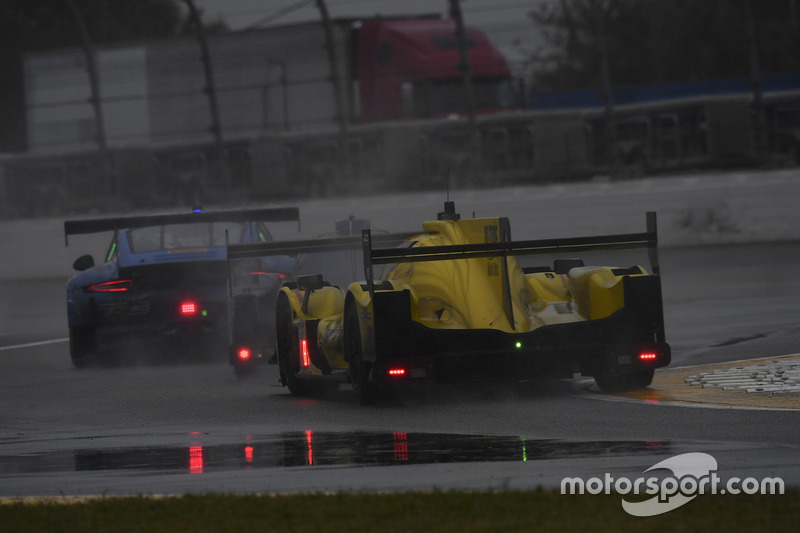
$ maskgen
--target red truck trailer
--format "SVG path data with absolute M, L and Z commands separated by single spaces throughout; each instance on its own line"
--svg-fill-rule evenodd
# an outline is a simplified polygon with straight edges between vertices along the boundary
M 361 119 L 365 121 L 389 120 L 403 118 L 427 118 L 463 114 L 467 107 L 460 66 L 459 46 L 456 36 L 456 25 L 454 21 L 434 18 L 387 20 L 375 19 L 364 22 L 358 30 L 357 45 L 358 80 L 360 93 Z M 485 35 L 475 28 L 467 27 L 465 31 L 465 43 L 471 70 L 476 112 L 485 113 L 507 110 L 513 107 L 515 102 L 508 65 L 498 50 L 494 48 Z

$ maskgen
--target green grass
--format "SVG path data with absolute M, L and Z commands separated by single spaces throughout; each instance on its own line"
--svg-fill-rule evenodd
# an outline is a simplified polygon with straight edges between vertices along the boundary
M 391 494 L 227 495 L 208 494 L 159 498 L 139 497 L 107 497 L 70 502 L 66 500 L 7 501 L 0 504 L 0 532 L 182 532 L 229 531 L 239 533 L 254 531 L 319 532 L 323 531 L 378 532 L 409 531 L 413 533 L 479 531 L 559 531 L 635 531 L 648 532 L 723 531 L 727 533 L 738 531 L 795 531 L 800 517 L 800 492 L 794 490 L 784 495 L 760 496 L 702 495 L 678 509 L 657 517 L 637 518 L 625 514 L 618 495 L 563 496 L 557 491 L 536 490 L 525 492 L 447 492 Z

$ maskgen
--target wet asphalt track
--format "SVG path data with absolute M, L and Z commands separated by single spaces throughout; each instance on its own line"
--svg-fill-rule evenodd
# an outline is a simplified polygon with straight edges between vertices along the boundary
M 360 406 L 346 385 L 328 398 L 295 398 L 277 384 L 277 367 L 265 365 L 259 374 L 241 381 L 226 364 L 173 364 L 75 370 L 69 361 L 62 279 L 0 283 L 0 325 L 0 497 L 118 494 L 168 494 L 192 492 L 281 492 L 355 490 L 359 491 L 557 487 L 564 476 L 638 476 L 661 459 L 692 451 L 709 453 L 718 460 L 720 477 L 779 476 L 791 485 L 800 486 L 800 394 L 782 393 L 780 406 L 762 409 L 758 393 L 736 406 L 711 398 L 679 376 L 673 387 L 692 390 L 692 402 L 658 394 L 622 397 L 599 394 L 590 380 L 454 385 L 435 388 L 430 394 L 402 397 L 369 407 Z M 672 368 L 720 363 L 722 369 L 738 366 L 727 362 L 800 353 L 800 280 L 797 276 L 798 244 L 784 243 L 661 250 L 667 334 L 675 352 Z M 653 390 L 664 383 L 668 371 L 658 372 Z

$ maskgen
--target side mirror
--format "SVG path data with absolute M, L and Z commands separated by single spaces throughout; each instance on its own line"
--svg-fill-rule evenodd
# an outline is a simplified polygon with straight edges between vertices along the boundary
M 95 266 L 94 258 L 89 254 L 81 256 L 73 262 L 73 268 L 78 271 L 84 271 Z

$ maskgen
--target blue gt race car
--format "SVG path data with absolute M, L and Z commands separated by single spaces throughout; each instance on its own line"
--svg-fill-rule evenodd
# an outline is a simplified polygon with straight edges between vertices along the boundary
M 284 256 L 265 257 L 261 261 L 237 265 L 234 273 L 225 251 L 228 243 L 262 243 L 273 241 L 266 222 L 299 221 L 299 210 L 295 207 L 282 208 L 239 210 L 132 216 L 65 221 L 64 226 L 67 243 L 70 235 L 113 232 L 110 245 L 102 263 L 97 265 L 91 255 L 83 255 L 74 262 L 73 268 L 79 272 L 67 281 L 67 309 L 71 358 L 75 367 L 81 368 L 93 362 L 115 361 L 120 354 L 137 358 L 143 355 L 156 362 L 177 357 L 193 359 L 225 353 L 234 364 L 231 319 L 234 290 L 249 290 L 236 280 L 245 278 L 248 286 L 274 287 L 261 293 L 270 296 L 269 301 L 255 302 L 267 321 L 274 313 L 274 296 L 284 279 L 293 271 L 294 259 Z

